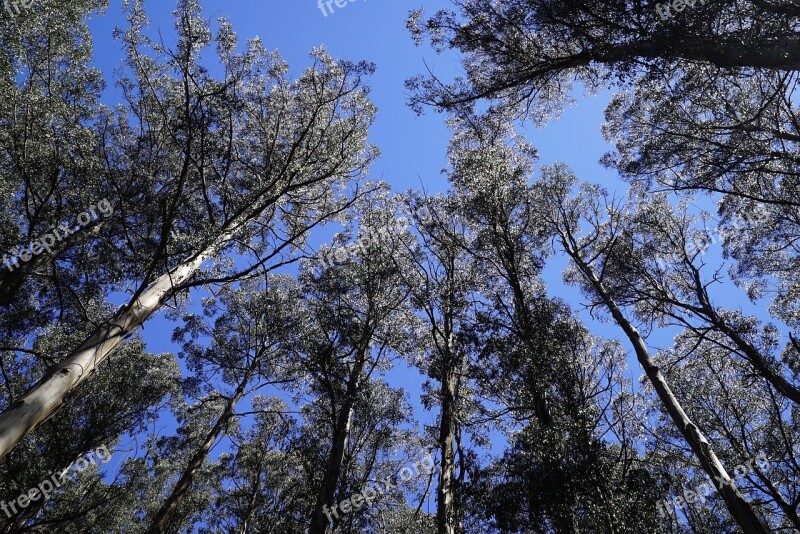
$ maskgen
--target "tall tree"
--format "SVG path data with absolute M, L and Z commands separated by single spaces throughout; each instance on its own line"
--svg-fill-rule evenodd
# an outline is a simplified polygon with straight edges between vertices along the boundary
M 355 204 L 352 214 L 358 228 L 350 227 L 334 241 L 341 247 L 332 253 L 340 261 L 317 268 L 308 267 L 303 276 L 308 297 L 304 301 L 306 313 L 314 320 L 300 342 L 301 360 L 310 378 L 309 389 L 319 397 L 320 406 L 309 406 L 315 419 L 331 432 L 317 497 L 311 519 L 310 533 L 317 534 L 325 533 L 331 520 L 329 509 L 336 507 L 335 495 L 346 498 L 344 480 L 346 462 L 354 447 L 357 410 L 361 404 L 361 418 L 372 416 L 363 410 L 376 409 L 363 404 L 375 387 L 370 383 L 373 375 L 386 367 L 394 351 L 408 349 L 408 329 L 403 327 L 409 322 L 406 306 L 408 291 L 400 282 L 398 271 L 394 258 L 401 237 L 386 230 L 396 227 L 393 209 L 384 186 Z M 378 442 L 376 453 L 390 444 L 385 439 L 392 437 L 392 430 L 386 427 L 386 437 Z M 347 235 L 358 231 L 358 237 L 353 246 L 346 246 Z M 386 417 L 393 412 L 391 404 L 381 409 Z M 395 413 L 390 417 L 398 423 L 399 414 Z M 347 521 L 334 519 L 334 525 Z M 361 436 L 361 445 L 368 436 Z
M 571 280 L 582 285 L 598 304 L 604 306 L 631 342 L 639 362 L 667 412 L 711 480 L 720 480 L 720 491 L 729 511 L 741 528 L 748 533 L 769 532 L 768 527 L 760 515 L 742 495 L 701 429 L 686 413 L 680 401 L 674 394 L 661 371 L 652 358 L 643 338 L 616 302 L 616 285 L 607 285 L 609 277 L 613 283 L 613 275 L 606 277 L 618 267 L 617 257 L 630 253 L 630 241 L 624 230 L 624 218 L 617 206 L 604 200 L 601 191 L 588 185 L 577 198 L 570 198 L 569 191 L 576 181 L 562 166 L 547 168 L 542 189 L 542 204 L 549 207 L 543 214 L 563 249 L 573 263 L 574 269 L 570 276 Z M 581 223 L 588 225 L 589 232 L 586 236 L 579 233 Z
M 472 340 L 473 309 L 471 296 L 476 277 L 463 245 L 467 228 L 455 202 L 451 197 L 440 196 L 428 198 L 411 195 L 407 200 L 413 226 L 419 233 L 419 246 L 409 247 L 402 261 L 405 282 L 411 291 L 412 303 L 422 316 L 425 326 L 419 348 L 424 350 L 425 357 L 418 362 L 422 371 L 434 382 L 426 399 L 426 407 L 436 406 L 439 410 L 438 421 L 434 439 L 439 452 L 439 466 L 437 496 L 436 530 L 438 534 L 453 534 L 462 531 L 464 512 L 461 502 L 461 487 L 466 473 L 466 457 L 462 432 L 464 419 L 471 402 L 469 375 L 475 344 Z
M 254 40 L 244 54 L 235 52 L 236 38 L 229 25 L 223 23 L 217 37 L 219 62 L 224 68 L 223 78 L 216 81 L 201 63 L 200 52 L 210 44 L 212 36 L 196 0 L 180 1 L 176 19 L 178 44 L 174 52 L 150 41 L 145 36 L 146 19 L 140 2 L 131 3 L 129 13 L 130 27 L 123 38 L 134 80 L 123 79 L 123 88 L 130 97 L 140 96 L 130 105 L 148 116 L 141 119 L 175 127 L 164 150 L 171 149 L 170 157 L 154 161 L 174 161 L 175 167 L 151 169 L 151 186 L 165 193 L 155 212 L 144 211 L 136 217 L 151 221 L 140 229 L 148 234 L 118 236 L 135 261 L 128 264 L 135 288 L 129 302 L 97 327 L 83 343 L 50 369 L 35 386 L 0 415 L 0 457 L 8 453 L 20 440 L 54 413 L 62 404 L 65 396 L 86 380 L 120 342 L 150 318 L 168 299 L 177 297 L 191 287 L 235 279 L 259 269 L 290 261 L 292 252 L 303 246 L 309 230 L 337 213 L 348 200 L 341 193 L 356 179 L 375 153 L 366 143 L 366 130 L 374 114 L 361 81 L 372 67 L 334 61 L 323 51 L 314 52 L 314 65 L 294 81 L 287 80 L 286 65 Z M 244 268 L 230 262 L 204 274 L 200 267 L 208 260 L 237 249 L 251 251 L 251 263 Z M 135 131 L 123 122 L 122 136 Z M 142 251 L 150 251 L 150 257 L 140 258 Z M 143 49 L 154 51 L 155 59 Z
M 281 351 L 286 345 L 287 331 L 297 327 L 298 317 L 291 315 L 293 298 L 291 281 L 277 277 L 267 277 L 266 280 L 249 281 L 237 289 L 223 288 L 214 301 L 206 299 L 204 315 L 219 317 L 212 329 L 195 315 L 186 317 L 187 325 L 178 335 L 191 337 L 184 347 L 194 375 L 193 383 L 199 379 L 220 375 L 224 381 L 231 385 L 232 392 L 224 394 L 213 388 L 205 392 L 205 399 L 221 408 L 197 446 L 161 507 L 152 519 L 148 532 L 152 534 L 167 532 L 177 511 L 191 489 L 195 475 L 208 458 L 211 449 L 234 423 L 237 405 L 242 399 L 269 385 L 291 381 L 295 376 L 285 368 L 291 368 Z M 207 348 L 200 348 L 196 341 L 200 336 L 212 340 Z
M 463 245 L 481 275 L 475 282 L 480 304 L 478 316 L 480 357 L 470 374 L 478 379 L 480 394 L 499 406 L 493 410 L 483 409 L 478 422 L 503 421 L 511 449 L 484 473 L 477 471 L 472 487 L 473 505 L 491 518 L 495 527 L 515 531 L 533 525 L 549 525 L 558 532 L 590 531 L 594 528 L 617 532 L 645 529 L 654 522 L 634 506 L 645 507 L 653 495 L 652 481 L 636 451 L 638 433 L 629 431 L 636 426 L 623 412 L 609 407 L 634 405 L 620 372 L 623 356 L 619 348 L 591 339 L 562 302 L 549 298 L 540 275 L 550 251 L 550 233 L 539 211 L 540 194 L 528 181 L 532 175 L 537 151 L 514 133 L 511 124 L 494 113 L 453 123 L 457 127 L 451 147 L 453 196 L 471 231 Z M 615 443 L 601 439 L 605 432 L 614 432 Z

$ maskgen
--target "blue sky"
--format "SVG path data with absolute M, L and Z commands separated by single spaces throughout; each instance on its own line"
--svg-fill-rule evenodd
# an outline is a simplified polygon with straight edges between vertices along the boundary
M 404 27 L 408 11 L 423 6 L 428 14 L 450 5 L 448 0 L 355 0 L 324 16 L 314 0 L 203 0 L 204 14 L 213 19 L 223 15 L 230 20 L 242 41 L 258 35 L 268 49 L 279 51 L 296 73 L 309 64 L 308 53 L 313 47 L 324 45 L 334 57 L 356 61 L 367 60 L 376 64 L 377 71 L 370 81 L 373 101 L 379 110 L 376 122 L 371 131 L 372 142 L 379 146 L 382 155 L 373 168 L 372 176 L 387 181 L 396 189 L 419 188 L 421 184 L 435 192 L 446 190 L 446 180 L 439 172 L 446 162 L 445 154 L 449 133 L 443 122 L 444 116 L 433 112 L 418 117 L 406 106 L 407 96 L 403 81 L 414 75 L 424 72 L 426 63 L 438 75 L 448 78 L 461 70 L 456 54 L 437 56 L 427 47 L 416 47 Z M 561 120 L 553 122 L 544 129 L 526 128 L 527 137 L 539 148 L 543 164 L 558 161 L 569 163 L 579 175 L 593 180 L 606 179 L 617 182 L 596 160 L 610 147 L 601 140 L 600 128 L 609 94 L 579 100 L 579 104 L 567 110 Z M 107 73 L 120 64 L 122 56 L 119 44 L 110 37 L 113 27 L 125 25 L 119 0 L 111 0 L 111 6 L 105 15 L 91 22 L 95 43 L 95 63 Z M 160 0 L 145 4 L 152 21 L 153 33 L 160 31 L 168 42 L 173 32 L 170 11 L 174 8 L 175 0 Z

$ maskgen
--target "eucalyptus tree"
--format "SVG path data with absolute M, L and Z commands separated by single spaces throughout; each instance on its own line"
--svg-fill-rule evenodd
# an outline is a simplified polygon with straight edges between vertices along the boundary
M 326 532 L 356 533 L 378 531 L 388 515 L 401 509 L 411 512 L 406 517 L 409 527 L 426 515 L 420 509 L 432 486 L 432 475 L 412 466 L 421 464 L 419 457 L 423 449 L 421 440 L 415 431 L 411 411 L 402 389 L 392 388 L 382 380 L 372 376 L 361 385 L 358 402 L 353 406 L 351 423 L 348 429 L 348 437 L 340 466 L 335 495 L 330 504 L 322 506 Z M 332 431 L 329 416 L 319 412 L 319 399 L 302 407 L 303 421 L 297 441 L 292 444 L 292 452 L 302 459 L 305 473 L 300 485 L 307 493 L 307 501 L 310 505 L 304 517 L 304 525 L 316 509 L 319 491 L 331 459 Z M 341 505 L 348 500 L 351 504 Z
M 654 523 L 640 509 L 653 500 L 653 481 L 637 451 L 641 437 L 636 420 L 637 402 L 624 378 L 624 354 L 616 345 L 591 338 L 564 303 L 549 297 L 540 274 L 550 253 L 550 230 L 541 216 L 537 186 L 528 184 L 536 159 L 536 150 L 513 133 L 512 124 L 495 113 L 454 122 L 455 133 L 450 149 L 452 195 L 470 230 L 462 244 L 480 274 L 473 287 L 480 296 L 476 322 L 479 332 L 479 358 L 470 373 L 477 381 L 481 396 L 490 399 L 497 409 L 480 408 L 479 423 L 503 421 L 510 446 L 503 458 L 485 470 L 477 470 L 470 489 L 474 517 L 481 512 L 503 531 L 549 527 L 563 533 L 604 529 L 614 532 L 645 530 Z
M 175 386 L 181 375 L 177 363 L 171 354 L 156 355 L 145 352 L 143 342 L 137 339 L 125 345 L 80 394 L 69 399 L 59 416 L 44 423 L 33 436 L 4 458 L 0 476 L 0 499 L 8 503 L 68 468 L 74 473 L 88 453 L 104 446 L 110 462 L 99 465 L 99 471 L 108 473 L 110 478 L 101 478 L 95 468 L 84 470 L 76 482 L 67 482 L 51 491 L 48 499 L 38 498 L 23 510 L 18 507 L 0 515 L 0 532 L 11 532 L 53 530 L 72 531 L 91 523 L 98 525 L 116 524 L 112 520 L 119 509 L 118 502 L 128 500 L 133 491 L 115 469 L 131 454 L 125 445 L 134 436 L 144 431 L 155 422 L 161 410 L 179 394 Z M 5 392 L 22 392 L 29 384 L 31 371 L 41 367 L 32 356 L 24 360 L 4 361 Z M 36 349 L 45 352 L 81 335 L 81 332 L 70 333 L 59 331 L 44 334 L 38 338 Z M 13 400 L 14 396 L 2 395 Z
M 748 363 L 731 354 L 731 350 L 712 335 L 698 336 L 696 331 L 686 329 L 677 336 L 675 346 L 658 354 L 658 358 L 674 392 L 679 395 L 692 418 L 702 423 L 725 465 L 736 466 L 733 470 L 738 487 L 760 505 L 774 527 L 789 530 L 800 529 L 796 507 L 798 502 L 798 467 L 793 458 L 799 436 L 796 425 L 798 410 L 769 384 L 753 373 Z M 676 466 L 683 477 L 681 484 L 675 483 L 671 490 L 693 513 L 685 514 L 688 520 L 708 526 L 718 525 L 718 530 L 731 527 L 725 515 L 718 510 L 718 499 L 704 488 L 704 476 L 687 463 L 679 445 L 680 437 L 673 425 L 662 424 L 656 429 L 658 438 L 653 442 L 657 455 L 667 460 L 658 463 Z M 702 494 L 697 488 L 703 488 L 702 497 L 686 500 L 687 489 Z
M 144 205 L 119 209 L 121 221 L 109 245 L 120 259 L 115 285 L 121 289 L 129 283 L 132 295 L 126 304 L 98 324 L 85 340 L 49 369 L 40 381 L 0 415 L 0 456 L 4 456 L 25 436 L 54 413 L 69 393 L 86 380 L 123 340 L 152 316 L 167 300 L 180 297 L 191 287 L 227 282 L 295 260 L 311 229 L 331 218 L 349 202 L 349 190 L 376 153 L 365 139 L 375 108 L 368 102 L 362 78 L 372 72 L 372 65 L 333 61 L 323 49 L 312 52 L 313 64 L 294 81 L 287 77 L 288 66 L 274 53 L 267 53 L 257 39 L 250 42 L 245 52 L 237 52 L 237 39 L 229 24 L 223 21 L 214 36 L 196 0 L 182 0 L 176 13 L 177 46 L 173 51 L 146 37 L 147 20 L 141 2 L 131 2 L 128 8 L 129 28 L 120 36 L 126 51 L 126 74 L 120 82 L 128 104 L 104 124 L 104 153 L 116 166 L 106 171 L 111 183 L 140 194 L 125 201 L 144 200 Z M 203 65 L 202 52 L 217 44 L 217 59 L 223 73 L 218 80 Z M 205 261 L 235 252 L 246 253 L 246 262 L 217 261 L 211 269 L 202 270 Z M 132 149 L 144 141 L 147 151 Z
M 500 364 L 507 378 L 519 373 L 527 384 L 525 391 L 533 396 L 529 399 L 503 399 L 516 394 L 499 375 L 484 383 L 497 386 L 493 397 L 505 400 L 504 406 L 527 406 L 543 426 L 553 426 L 553 413 L 548 399 L 554 397 L 555 372 L 564 363 L 553 359 L 540 342 L 544 339 L 540 327 L 552 319 L 544 286 L 539 276 L 544 263 L 546 235 L 531 202 L 536 200 L 531 194 L 527 184 L 536 156 L 536 149 L 513 134 L 510 124 L 491 114 L 457 123 L 450 149 L 452 195 L 469 230 L 462 245 L 476 264 L 475 269 L 484 276 L 475 280 L 475 286 L 486 300 L 486 308 L 481 317 L 497 343 L 505 345 L 500 351 L 511 360 Z M 487 355 L 493 351 L 489 345 Z
M 336 518 L 337 495 L 344 500 L 370 477 L 377 454 L 403 443 L 399 428 L 408 415 L 397 392 L 386 389 L 379 395 L 376 375 L 389 369 L 393 358 L 410 350 L 411 314 L 407 307 L 408 289 L 401 283 L 395 258 L 404 239 L 394 215 L 394 205 L 385 186 L 378 185 L 345 214 L 346 229 L 334 238 L 334 263 L 306 263 L 300 279 L 305 293 L 299 304 L 309 318 L 297 339 L 296 358 L 302 365 L 306 376 L 304 391 L 315 399 L 304 406 L 304 415 L 318 440 L 320 432 L 324 438 L 317 454 L 324 459 L 321 465 L 313 466 L 321 471 L 316 499 L 311 517 L 310 533 L 325 533 L 329 523 L 346 526 L 352 522 L 352 517 Z M 364 470 L 359 481 L 352 464 L 364 454 L 368 459 L 361 464 Z M 352 238 L 354 246 L 346 246 Z
M 793 310 L 797 301 L 796 254 L 794 245 L 800 201 L 797 185 L 798 160 L 796 155 L 799 139 L 796 90 L 800 65 L 797 26 L 800 10 L 791 2 L 683 2 L 648 5 L 632 2 L 543 2 L 531 0 L 456 0 L 453 9 L 441 11 L 426 19 L 420 10 L 409 19 L 409 27 L 417 40 L 427 39 L 440 50 L 454 48 L 462 52 L 466 75 L 448 84 L 429 76 L 408 81 L 414 92 L 412 103 L 419 108 L 428 104 L 457 113 L 468 111 L 481 99 L 542 124 L 559 113 L 571 101 L 577 81 L 589 92 L 615 88 L 603 129 L 607 141 L 616 145 L 616 152 L 604 156 L 604 162 L 630 181 L 645 184 L 648 188 L 712 194 L 724 218 L 746 218 L 755 207 L 766 207 L 771 212 L 770 223 L 760 226 L 752 237 L 745 235 L 737 257 L 746 273 L 764 275 L 764 281 L 777 274 L 781 285 L 776 304 Z M 753 246 L 767 254 L 752 254 Z
M 255 423 L 250 428 L 243 428 L 231 437 L 235 445 L 235 451 L 231 453 L 224 452 L 220 455 L 219 484 L 212 489 L 213 501 L 201 514 L 202 522 L 205 526 L 198 532 L 258 532 L 266 534 L 288 534 L 305 532 L 304 525 L 307 519 L 307 497 L 311 495 L 309 488 L 301 483 L 304 476 L 301 459 L 294 446 L 297 438 L 298 423 L 291 415 L 291 407 L 280 398 L 257 395 L 252 401 Z
M 609 247 L 602 256 L 608 267 L 604 269 L 604 284 L 612 289 L 615 302 L 630 310 L 632 318 L 647 325 L 680 329 L 679 341 L 669 355 L 667 380 L 681 379 L 682 389 L 677 391 L 693 419 L 701 421 L 728 465 L 740 465 L 760 453 L 769 453 L 783 468 L 772 471 L 776 478 L 790 482 L 795 476 L 793 466 L 785 463 L 794 446 L 793 422 L 796 417 L 796 343 L 778 317 L 770 317 L 769 323 L 719 304 L 723 290 L 730 299 L 731 290 L 724 274 L 723 265 L 715 266 L 710 244 L 716 239 L 707 214 L 692 215 L 687 204 L 673 207 L 663 194 L 652 198 L 635 196 L 616 232 L 619 250 Z M 798 528 L 791 481 L 788 499 L 780 489 L 759 471 L 759 482 L 754 485 L 764 493 L 758 498 L 774 504 L 774 515 L 793 528 Z M 757 231 L 758 221 L 751 221 L 738 227 L 740 232 Z M 743 290 L 738 293 L 744 299 L 748 294 Z M 771 435 L 784 437 L 776 442 Z M 689 384 L 704 384 L 702 389 Z M 732 239 L 730 229 L 725 239 Z
M 659 496 L 661 477 L 651 459 L 638 451 L 644 442 L 644 433 L 639 421 L 644 413 L 643 403 L 630 392 L 625 380 L 625 352 L 614 342 L 603 342 L 580 331 L 574 323 L 558 324 L 562 319 L 556 319 L 556 326 L 543 331 L 554 335 L 553 342 L 563 343 L 564 354 L 572 357 L 581 370 L 573 374 L 573 394 L 553 406 L 557 418 L 552 428 L 544 428 L 533 418 L 513 418 L 506 431 L 507 446 L 500 457 L 470 472 L 470 481 L 465 490 L 465 499 L 471 511 L 468 531 L 531 532 L 606 532 L 627 533 L 660 531 L 661 522 L 656 516 L 655 502 Z M 510 385 L 525 394 L 528 382 L 514 380 Z
M 103 276 L 114 260 L 99 252 L 103 244 L 98 231 L 104 220 L 95 207 L 109 196 L 103 185 L 101 155 L 94 149 L 100 145 L 100 135 L 93 126 L 103 110 L 98 101 L 104 85 L 101 74 L 91 67 L 92 41 L 86 19 L 104 6 L 105 2 L 79 0 L 60 7 L 52 4 L 23 11 L 12 19 L 4 9 L 0 25 L 0 83 L 4 97 L 0 105 L 0 161 L 2 217 L 0 224 L 0 326 L 0 361 L 4 380 L 0 403 L 5 408 L 16 402 L 48 369 L 68 354 L 68 347 L 78 345 L 112 309 L 105 301 Z M 67 465 L 86 450 L 87 431 L 110 443 L 146 417 L 148 394 L 155 405 L 168 390 L 169 358 L 147 355 L 137 341 L 119 355 L 117 371 L 134 371 L 110 391 L 95 386 L 69 397 L 61 418 L 41 428 L 40 434 L 4 464 L 9 482 L 41 478 L 41 465 L 55 470 L 61 464 Z M 85 212 L 90 218 L 80 231 L 72 230 L 79 215 Z M 98 376 L 98 386 L 113 387 L 109 371 Z M 155 366 L 151 374 L 142 367 L 146 362 Z M 35 460 L 30 457 L 34 450 L 39 453 Z M 113 392 L 120 401 L 110 401 Z
M 292 363 L 287 360 L 285 351 L 290 330 L 298 326 L 300 320 L 293 312 L 292 304 L 297 297 L 295 286 L 289 277 L 268 277 L 243 283 L 241 287 L 233 289 L 226 285 L 213 299 L 206 299 L 204 303 L 204 316 L 217 318 L 212 327 L 195 314 L 185 317 L 186 325 L 175 334 L 184 341 L 184 356 L 192 373 L 189 391 L 193 396 L 202 396 L 201 403 L 210 405 L 204 411 L 214 414 L 208 424 L 202 424 L 186 436 L 189 460 L 181 471 L 173 488 L 152 520 L 147 532 L 154 533 L 167 532 L 178 509 L 191 490 L 195 475 L 206 461 L 212 448 L 237 421 L 237 404 L 249 395 L 270 385 L 287 383 L 297 378 Z M 222 393 L 217 386 L 212 385 L 212 378 L 218 376 L 231 387 L 230 393 Z M 207 346 L 202 346 L 197 339 L 211 340 Z
M 750 3 L 700 2 L 678 6 L 669 18 L 662 16 L 657 5 L 605 0 L 594 2 L 579 0 L 564 2 L 529 0 L 454 0 L 452 9 L 444 9 L 425 19 L 421 9 L 412 13 L 407 24 L 417 40 L 428 39 L 437 50 L 456 49 L 463 54 L 465 76 L 446 85 L 433 77 L 412 79 L 409 84 L 420 91 L 412 98 L 415 104 L 430 104 L 451 109 L 468 107 L 479 99 L 488 98 L 537 119 L 544 119 L 556 112 L 570 99 L 575 81 L 592 90 L 647 78 L 669 83 L 690 72 L 701 85 L 717 79 L 735 84 L 737 79 L 783 79 L 791 82 L 800 65 L 800 49 L 797 31 L 798 8 L 792 3 L 755 1 Z M 657 106 L 660 93 L 639 94 L 637 101 L 653 117 L 660 115 L 663 109 Z M 719 132 L 720 137 L 732 132 L 747 132 L 752 125 L 757 133 L 768 125 L 767 121 Z M 728 100 L 726 93 L 713 93 L 702 98 L 714 98 L 719 105 Z M 677 105 L 693 96 L 679 93 Z M 772 86 L 765 84 L 757 95 L 767 94 Z M 733 103 L 727 102 L 727 112 L 736 113 Z M 660 150 L 671 150 L 666 143 Z
M 729 73 L 706 72 L 698 67 L 678 74 L 675 82 L 656 75 L 640 80 L 631 95 L 616 95 L 607 112 L 606 137 L 617 144 L 617 153 L 606 158 L 628 181 L 651 190 L 674 190 L 685 194 L 697 192 L 706 193 L 718 201 L 719 223 L 711 230 L 722 236 L 724 252 L 735 260 L 733 281 L 755 298 L 770 296 L 773 300 L 773 313 L 794 330 L 798 325 L 798 258 L 796 241 L 800 203 L 797 184 L 797 122 L 795 73 L 748 71 Z
M 65 223 L 72 229 L 77 215 L 102 199 L 102 158 L 98 150 L 101 136 L 93 126 L 103 110 L 99 100 L 104 84 L 101 73 L 91 67 L 93 41 L 85 19 L 107 5 L 103 0 L 80 0 L 63 6 L 47 5 L 21 11 L 16 17 L 9 17 L 12 5 L 6 4 L 0 22 L 0 89 L 4 97 L 0 107 L 0 116 L 3 126 L 0 136 L 0 163 L 3 215 L 0 224 L 0 247 L 3 263 L 0 272 L 0 304 L 6 307 L 15 302 L 17 309 L 28 301 L 20 291 L 27 279 L 27 290 L 48 302 L 33 317 L 50 317 L 60 309 L 63 313 L 72 297 L 63 287 L 74 288 L 79 294 L 84 286 L 69 270 L 50 265 L 55 257 L 62 256 L 62 264 L 79 261 L 80 255 L 71 254 L 65 259 L 63 253 L 82 243 L 82 254 L 92 251 L 87 242 L 97 241 L 96 222 L 60 239 L 54 239 L 52 232 Z M 39 254 L 21 254 L 19 246 L 24 247 L 48 234 L 52 237 L 45 248 L 38 246 Z M 84 265 L 93 273 L 106 261 L 95 257 L 95 265 Z M 61 302 L 52 294 L 61 288 Z M 29 280 L 35 272 L 36 281 Z
M 447 196 L 426 197 L 410 193 L 405 200 L 419 243 L 407 247 L 405 254 L 397 260 L 402 263 L 404 281 L 411 293 L 411 303 L 423 319 L 425 329 L 419 328 L 416 365 L 431 381 L 424 401 L 426 408 L 438 407 L 438 427 L 432 437 L 440 454 L 437 492 L 436 533 L 447 534 L 461 532 L 465 511 L 462 505 L 461 490 L 469 459 L 462 432 L 466 418 L 474 410 L 473 387 L 470 383 L 476 346 L 473 291 L 478 276 L 463 245 L 469 230 L 454 198 Z
M 541 185 L 542 205 L 547 207 L 542 213 L 561 247 L 573 263 L 566 276 L 569 281 L 579 285 L 590 299 L 592 307 L 604 307 L 632 344 L 638 360 L 664 408 L 704 471 L 711 480 L 719 481 L 721 496 L 734 520 L 747 532 L 768 532 L 768 528 L 759 511 L 745 499 L 701 428 L 692 420 L 671 388 L 659 366 L 652 357 L 643 337 L 617 302 L 618 294 L 625 294 L 628 285 L 618 282 L 616 275 L 626 267 L 622 258 L 635 254 L 632 238 L 626 227 L 627 215 L 596 186 L 584 185 L 576 197 L 570 197 L 570 191 L 576 181 L 563 166 L 546 168 Z M 585 234 L 581 234 L 582 225 L 588 229 Z
M 649 323 L 668 324 L 689 330 L 699 339 L 707 338 L 727 349 L 729 355 L 738 357 L 747 363 L 752 372 L 762 377 L 780 394 L 796 404 L 800 401 L 800 388 L 795 375 L 798 348 L 790 333 L 785 339 L 782 347 L 773 339 L 781 337 L 779 330 L 788 330 L 785 324 L 779 328 L 772 324 L 760 325 L 758 320 L 734 309 L 728 309 L 717 302 L 726 281 L 722 266 L 709 265 L 713 258 L 711 245 L 721 232 L 731 242 L 758 230 L 767 221 L 750 221 L 733 229 L 709 225 L 710 216 L 702 212 L 693 216 L 685 203 L 674 209 L 664 194 L 651 199 L 642 198 L 629 208 L 633 212 L 625 229 L 636 251 L 619 260 L 621 268 L 614 272 L 618 303 L 633 307 L 638 318 Z M 757 303 L 761 292 L 756 281 L 739 279 L 752 289 L 739 292 Z

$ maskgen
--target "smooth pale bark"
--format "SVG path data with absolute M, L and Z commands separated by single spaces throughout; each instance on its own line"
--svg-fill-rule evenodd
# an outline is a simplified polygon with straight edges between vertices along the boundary
M 672 392 L 665 378 L 650 356 L 644 340 L 633 325 L 626 318 L 593 270 L 581 257 L 576 247 L 571 247 L 566 239 L 562 239 L 564 248 L 605 304 L 614 319 L 624 332 L 633 346 L 638 360 L 662 403 L 707 474 L 718 489 L 731 515 L 746 534 L 766 534 L 770 531 L 763 521 L 742 495 L 718 458 L 706 438 L 684 411 L 679 401 Z
M 325 512 L 325 505 L 338 512 L 338 503 L 333 502 L 340 476 L 352 423 L 353 412 L 359 387 L 359 380 L 365 365 L 368 352 L 368 342 L 357 351 L 356 359 L 349 375 L 344 401 L 333 430 L 333 439 L 320 491 L 318 495 L 309 529 L 309 534 L 325 534 L 329 525 L 329 520 Z M 334 515 L 331 511 L 331 519 L 334 519 Z
M 215 255 L 250 218 L 242 215 L 238 224 L 229 224 L 231 230 L 222 233 L 215 243 L 171 271 L 161 276 L 133 301 L 116 312 L 109 321 L 97 327 L 89 338 L 60 363 L 52 367 L 38 383 L 0 414 L 0 459 L 9 453 L 18 442 L 44 422 L 62 406 L 67 395 L 86 380 L 93 372 L 125 338 L 131 335 L 160 308 L 163 303 L 175 294 L 175 289 L 197 272 L 204 262 Z
M 173 518 L 189 491 L 197 473 L 207 458 L 211 448 L 233 415 L 235 407 L 244 394 L 252 374 L 260 361 L 256 358 L 251 364 L 236 389 L 232 397 L 228 400 L 222 413 L 206 436 L 199 450 L 196 451 L 187 465 L 169 497 L 156 515 L 147 531 L 147 534 L 162 534 L 166 532 Z

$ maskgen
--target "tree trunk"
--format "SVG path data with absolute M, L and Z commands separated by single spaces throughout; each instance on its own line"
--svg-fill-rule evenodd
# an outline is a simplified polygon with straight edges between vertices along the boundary
M 456 413 L 455 398 L 457 383 L 457 376 L 455 366 L 450 366 L 442 382 L 440 391 L 442 405 L 439 438 L 441 461 L 437 494 L 437 534 L 455 534 L 455 508 L 454 504 L 455 498 L 455 431 Z
M 99 365 L 103 363 L 122 340 L 129 336 L 157 311 L 163 303 L 175 294 L 175 289 L 197 272 L 204 261 L 214 256 L 222 247 L 250 217 L 243 215 L 228 224 L 229 230 L 221 233 L 217 240 L 205 249 L 169 272 L 160 277 L 141 293 L 139 297 L 116 312 L 110 320 L 98 326 L 85 342 L 70 353 L 65 360 L 50 368 L 42 379 L 0 415 L 0 459 L 9 453 L 18 442 L 44 422 L 63 405 L 66 396 L 86 380 Z
M 670 389 L 664 376 L 652 360 L 643 339 L 636 329 L 625 317 L 592 269 L 583 259 L 575 249 L 571 249 L 565 241 L 564 248 L 601 298 L 615 320 L 632 343 L 638 359 L 664 406 L 699 461 L 703 469 L 717 486 L 722 485 L 719 490 L 731 515 L 746 534 L 767 534 L 770 530 L 740 493 L 699 428 L 691 421 Z
M 514 266 L 514 257 L 512 256 L 505 261 L 506 277 L 512 290 L 515 306 L 513 319 L 519 331 L 518 334 L 528 347 L 532 356 L 538 352 L 535 339 L 536 335 L 533 326 L 533 316 L 522 288 L 522 283 L 517 270 Z M 536 381 L 532 377 L 529 379 L 530 391 L 533 397 L 534 412 L 538 420 L 544 427 L 553 428 L 555 423 L 544 392 L 541 387 L 541 381 Z
M 249 382 L 250 377 L 259 363 L 256 357 L 245 373 L 233 396 L 229 399 L 223 411 L 212 428 L 207 435 L 200 448 L 192 457 L 172 491 L 169 497 L 156 515 L 147 531 L 147 534 L 164 534 L 178 509 L 188 493 L 198 471 L 206 460 L 211 448 L 230 419 L 234 412 L 235 406 L 242 397 Z
M 776 372 L 772 366 L 753 345 L 745 340 L 739 334 L 731 328 L 717 315 L 715 310 L 710 309 L 710 323 L 724 333 L 741 351 L 744 355 L 746 360 L 753 366 L 760 375 L 777 389 L 784 396 L 796 404 L 800 405 L 800 390 L 788 381 L 780 372 Z
M 334 513 L 338 514 L 334 500 L 346 449 L 352 422 L 353 411 L 359 387 L 359 379 L 366 361 L 368 343 L 357 351 L 357 357 L 348 379 L 347 390 L 343 404 L 335 423 L 333 440 L 320 491 L 317 498 L 308 534 L 325 534 L 330 521 L 325 511 L 325 506 L 332 506 L 331 519 L 335 517 Z
M 678 37 L 667 42 L 655 40 L 645 40 L 613 45 L 604 49 L 599 49 L 586 52 L 588 58 L 587 62 L 613 63 L 638 58 L 655 59 L 680 59 L 703 62 L 719 67 L 726 68 L 737 67 L 789 71 L 800 71 L 800 39 L 792 38 L 777 40 L 765 40 L 746 42 L 730 37 L 723 37 L 715 39 L 689 36 L 684 38 Z

